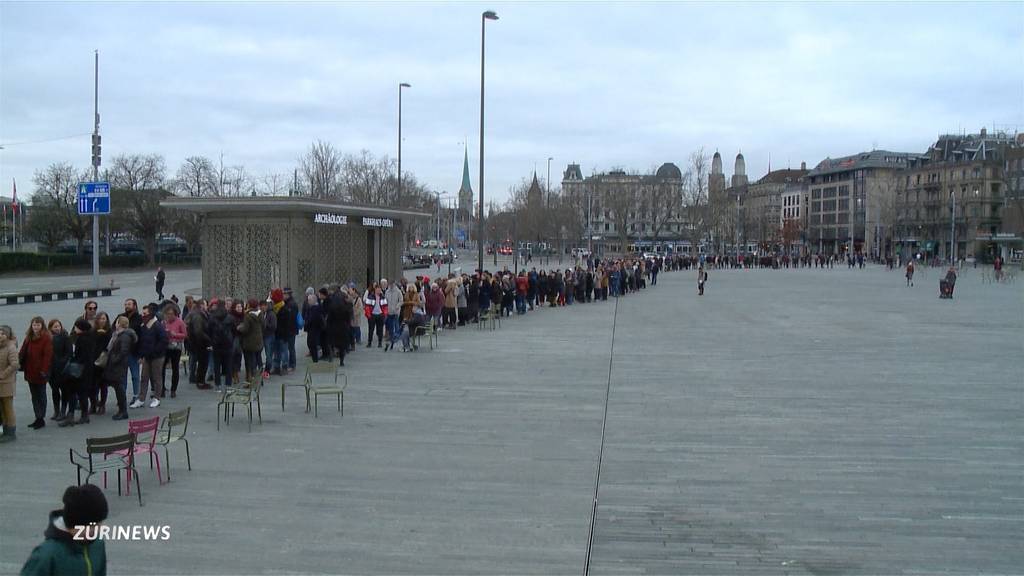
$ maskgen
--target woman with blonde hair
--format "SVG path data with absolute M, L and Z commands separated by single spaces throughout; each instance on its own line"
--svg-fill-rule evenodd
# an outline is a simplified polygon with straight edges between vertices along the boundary
M 13 403 L 15 391 L 15 376 L 19 369 L 19 362 L 17 345 L 12 330 L 9 326 L 3 325 L 0 329 L 0 413 L 4 427 L 3 434 L 0 438 L 0 444 L 16 440 L 16 422 Z
M 115 329 L 107 347 L 107 362 L 103 372 L 103 380 L 109 386 L 114 388 L 117 400 L 118 412 L 113 416 L 112 420 L 120 420 L 127 419 L 126 380 L 133 347 L 138 338 L 134 331 L 130 327 L 130 320 L 125 316 L 118 316 L 115 322 Z

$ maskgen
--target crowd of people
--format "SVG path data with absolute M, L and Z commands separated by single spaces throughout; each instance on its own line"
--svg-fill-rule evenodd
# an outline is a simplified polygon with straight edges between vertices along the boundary
M 426 275 L 390 282 L 385 278 L 361 290 L 353 282 L 310 287 L 297 296 L 289 287 L 272 289 L 267 297 L 243 299 L 230 297 L 169 299 L 140 306 L 135 298 L 127 298 L 117 314 L 100 310 L 96 301 L 88 300 L 68 331 L 61 319 L 32 318 L 20 341 L 10 326 L 0 326 L 0 411 L 5 429 L 0 442 L 16 440 L 16 419 L 13 407 L 16 372 L 21 372 L 31 395 L 32 420 L 28 427 L 37 430 L 52 422 L 64 427 L 88 424 L 91 417 L 107 414 L 108 401 L 115 420 L 128 419 L 130 410 L 158 407 L 168 395 L 175 399 L 185 371 L 189 384 L 201 390 L 225 389 L 295 372 L 298 356 L 295 342 L 305 333 L 306 353 L 312 362 L 336 361 L 344 367 L 346 356 L 363 344 L 363 325 L 367 348 L 409 351 L 416 349 L 416 335 L 430 329 L 451 330 L 487 319 L 484 314 L 510 316 L 541 308 L 606 301 L 656 284 L 661 270 L 683 270 L 698 263 L 682 257 L 638 258 L 614 260 L 589 259 L 569 268 L 451 274 L 433 279 Z M 160 270 L 156 278 L 158 295 L 162 295 L 164 276 Z

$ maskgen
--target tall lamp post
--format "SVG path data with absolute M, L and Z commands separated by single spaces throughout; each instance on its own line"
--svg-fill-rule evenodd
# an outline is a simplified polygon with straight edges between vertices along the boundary
M 413 88 L 412 84 L 403 82 L 398 85 L 398 191 L 397 198 L 401 200 L 401 88 Z M 383 242 L 377 242 L 377 258 L 382 262 L 384 258 L 384 251 Z M 402 246 L 401 250 L 406 250 L 406 246 Z
M 487 20 L 498 20 L 497 14 L 493 11 L 486 11 L 482 13 L 481 28 L 481 78 L 480 101 L 480 146 L 479 169 L 479 199 L 478 206 L 480 211 L 478 221 L 478 268 L 482 274 L 484 254 L 484 227 L 483 220 L 484 214 L 483 210 L 484 200 L 484 129 L 485 59 L 485 26 Z
M 398 91 L 398 148 L 397 171 L 397 198 L 401 201 L 402 193 L 402 170 L 401 166 L 402 162 L 402 88 L 411 88 L 411 84 L 403 82 L 399 84 Z M 403 245 L 403 250 L 406 250 Z

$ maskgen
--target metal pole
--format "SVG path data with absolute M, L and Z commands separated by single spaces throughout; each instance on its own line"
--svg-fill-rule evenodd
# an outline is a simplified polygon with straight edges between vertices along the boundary
M 94 214 L 92 225 L 92 257 L 93 279 L 94 287 L 99 289 L 99 230 L 98 215 Z M 94 63 L 94 135 L 99 136 L 98 94 L 98 51 L 96 49 Z M 98 181 L 98 161 L 93 161 L 93 182 Z
M 401 185 L 402 172 L 401 168 L 402 148 L 402 86 L 400 83 L 398 93 L 398 147 L 397 170 L 397 194 L 399 200 L 402 192 Z
M 483 210 L 484 200 L 484 120 L 485 102 L 484 98 L 485 92 L 485 24 L 487 19 L 498 20 L 497 15 L 492 11 L 484 11 L 481 17 L 481 51 L 480 118 L 480 132 L 479 183 L 479 202 L 478 235 L 477 239 L 478 247 L 478 269 L 483 271 L 484 247 L 484 224 L 483 220 L 484 214 Z
M 955 236 L 955 217 L 956 203 L 955 192 L 951 192 L 952 205 L 951 218 L 951 236 L 949 256 L 950 256 L 950 264 L 954 266 L 955 260 L 956 249 Z
M 478 246 L 478 269 L 482 275 L 483 265 L 484 249 L 483 245 L 484 241 L 483 207 L 484 199 L 484 113 L 485 103 L 484 99 L 485 85 L 485 27 L 486 17 L 482 14 L 481 25 L 481 59 L 480 110 L 479 169 L 478 232 L 477 240 Z

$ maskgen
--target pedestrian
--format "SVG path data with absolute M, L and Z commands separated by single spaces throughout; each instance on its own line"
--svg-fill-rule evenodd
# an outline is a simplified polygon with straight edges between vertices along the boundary
M 164 300 L 163 289 L 165 282 L 165 273 L 162 268 L 163 267 L 158 267 L 156 274 L 154 277 L 155 283 L 156 292 L 158 296 L 158 300 L 160 301 Z
M 388 302 L 380 284 L 375 283 L 364 292 L 363 303 L 364 314 L 368 322 L 368 339 L 367 348 L 372 347 L 374 332 L 376 332 L 378 339 L 378 348 L 383 346 L 384 319 L 388 313 Z
M 906 283 L 907 287 L 912 287 L 913 285 L 914 268 L 914 264 L 913 260 L 909 260 L 907 265 L 905 274 L 906 278 Z
M 328 330 L 332 345 L 338 354 L 340 366 L 344 366 L 344 358 L 350 344 L 351 333 L 350 328 L 354 311 L 351 303 L 347 298 L 341 286 L 334 283 L 329 301 L 328 318 Z
M 252 383 L 260 372 L 260 363 L 259 359 L 264 346 L 262 310 L 259 302 L 255 299 L 249 299 L 247 303 L 243 322 L 237 328 L 240 335 L 241 345 L 245 368 L 245 380 Z M 317 354 L 314 352 L 314 360 Z
M 48 525 L 44 533 L 45 541 L 34 548 L 21 570 L 21 576 L 105 576 L 107 567 L 104 541 L 95 536 L 97 526 L 108 517 L 108 505 L 102 491 L 96 485 L 86 484 L 81 486 L 71 486 L 66 489 L 62 498 L 63 508 L 50 512 Z
M 320 289 L 317 294 L 322 321 L 319 337 L 319 343 L 321 351 L 320 356 L 320 360 L 332 361 L 333 356 L 327 322 L 327 317 L 329 306 L 329 285 L 325 284 Z
M 213 360 L 214 384 L 219 393 L 232 386 L 232 355 L 234 348 L 234 324 L 230 318 L 224 302 L 215 299 L 211 301 L 208 329 L 211 342 L 211 355 Z M 282 311 L 287 312 L 286 308 L 282 307 Z
M 20 368 L 18 348 L 12 329 L 4 324 L 0 329 L 0 418 L 3 424 L 3 434 L 0 438 L 0 443 L 6 443 L 16 440 L 16 421 L 13 402 L 14 403 L 16 375 Z
M 303 319 L 303 329 L 306 333 L 306 338 L 307 348 L 313 362 L 318 363 L 320 355 L 320 339 L 324 325 L 324 321 L 321 307 L 318 299 L 315 293 L 307 294 L 302 313 Z
M 28 427 L 36 429 L 44 427 L 47 407 L 46 386 L 49 379 L 53 353 L 52 340 L 49 332 L 45 327 L 43 318 L 38 316 L 32 319 L 21 346 L 18 357 L 19 369 L 24 372 L 24 376 L 30 391 L 35 419 Z
M 165 329 L 158 316 L 158 304 L 151 303 L 146 306 L 138 334 L 137 354 L 141 361 L 141 388 L 139 396 L 128 408 L 139 408 L 144 406 L 151 384 L 153 393 L 149 408 L 155 408 L 160 405 L 160 398 L 163 393 L 163 367 L 168 347 L 169 340 Z
M 449 278 L 444 282 L 443 289 L 444 301 L 442 311 L 442 323 L 445 328 L 454 330 L 456 327 L 456 319 L 458 280 L 453 274 L 449 274 Z
M 75 401 L 67 387 L 67 383 L 64 377 L 64 372 L 72 353 L 71 339 L 58 319 L 51 319 L 47 326 L 51 336 L 53 351 L 51 359 L 50 376 L 51 395 L 54 405 L 54 413 L 50 419 L 60 423 L 73 412 Z
M 285 305 L 289 310 L 291 322 L 290 325 L 290 333 L 287 339 L 288 361 L 287 368 L 289 372 L 294 372 L 297 364 L 297 359 L 295 345 L 296 339 L 301 327 L 298 319 L 300 312 L 299 307 L 294 298 L 291 288 L 285 286 L 284 291 Z
M 273 301 L 269 297 L 260 303 L 260 308 L 261 330 L 263 341 L 263 359 L 262 366 L 263 370 L 268 376 L 273 367 L 273 360 L 276 336 L 277 317 L 273 310 Z
M 206 382 L 206 376 L 209 365 L 209 354 L 210 340 L 208 332 L 209 317 L 208 312 L 208 305 L 206 299 L 197 299 L 187 317 L 186 323 L 189 358 L 188 374 L 190 382 L 196 385 L 198 389 L 206 389 L 210 387 Z
M 92 414 L 105 415 L 105 405 L 107 400 L 108 388 L 106 382 L 103 378 L 103 373 L 105 369 L 105 358 L 100 366 L 97 362 L 106 351 L 112 336 L 112 327 L 110 323 L 109 315 L 105 312 L 98 312 L 93 323 L 95 338 L 93 378 Z
M 399 319 L 403 297 L 402 288 L 396 283 L 388 284 L 387 279 L 381 281 L 382 286 L 385 290 L 384 295 L 389 304 L 385 323 L 389 344 L 392 344 L 398 340 L 400 326 Z M 463 295 L 463 302 L 466 300 Z
M 187 336 L 187 329 L 185 323 L 178 315 L 177 305 L 167 305 L 163 311 L 163 325 L 168 337 L 168 344 L 161 376 L 161 380 L 166 383 L 165 371 L 168 365 L 171 369 L 171 379 L 170 394 L 171 398 L 175 398 L 179 382 L 181 358 L 184 350 L 184 343 Z
M 702 265 L 698 270 L 698 294 L 703 296 L 705 284 L 708 278 L 708 274 Z
M 72 332 L 73 353 L 65 369 L 64 379 L 67 384 L 67 388 L 77 400 L 77 405 L 81 413 L 79 420 L 74 420 L 73 407 L 66 418 L 58 425 L 64 427 L 89 423 L 90 403 L 92 396 L 92 371 L 95 360 L 95 338 L 92 326 L 85 319 L 80 319 L 75 322 Z
M 107 348 L 108 357 L 103 373 L 103 379 L 107 385 L 114 388 L 118 409 L 117 413 L 113 416 L 112 420 L 123 420 L 128 418 L 126 389 L 129 364 L 132 360 L 132 350 L 135 346 L 138 338 L 134 330 L 130 328 L 130 322 L 126 316 L 118 316 L 115 320 L 115 329 Z
M 270 373 L 278 375 L 286 374 L 289 366 L 288 349 L 288 342 L 290 335 L 294 333 L 296 318 L 290 311 L 284 299 L 284 291 L 278 288 L 271 291 L 271 298 L 273 302 L 272 311 L 276 316 L 277 322 L 275 331 L 274 353 Z
M 132 383 L 133 403 L 137 400 L 139 393 L 140 369 L 140 361 L 137 349 L 138 344 L 138 340 L 136 340 L 132 350 L 132 355 L 128 363 L 128 368 Z M 138 309 L 138 303 L 134 298 L 125 299 L 123 316 L 129 320 L 129 326 L 138 337 L 142 323 L 142 317 Z

